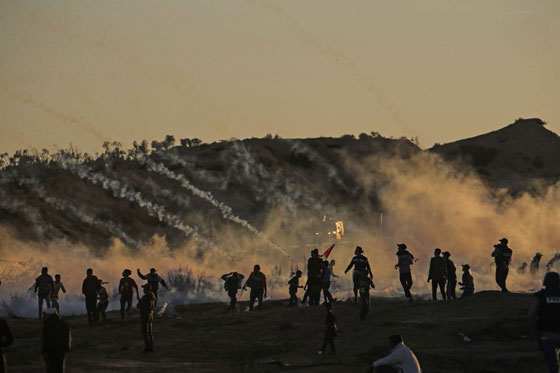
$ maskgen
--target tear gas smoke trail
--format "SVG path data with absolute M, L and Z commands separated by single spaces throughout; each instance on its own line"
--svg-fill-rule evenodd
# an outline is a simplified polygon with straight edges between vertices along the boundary
M 29 95 L 23 96 L 5 91 L 6 94 L 13 99 L 17 100 L 36 109 L 38 109 L 50 115 L 64 123 L 68 123 L 75 127 L 87 132 L 94 136 L 97 140 L 105 141 L 106 139 L 95 127 L 91 125 L 80 120 L 74 116 L 70 114 L 62 113 L 55 109 L 43 103 L 36 99 L 30 97 Z
M 187 237 L 191 236 L 198 242 L 206 246 L 210 246 L 210 243 L 199 235 L 193 228 L 183 223 L 178 216 L 168 213 L 164 206 L 145 200 L 142 194 L 116 180 L 110 178 L 100 173 L 92 172 L 86 167 L 66 157 L 60 157 L 57 161 L 61 168 L 70 172 L 82 179 L 89 181 L 95 185 L 99 185 L 104 189 L 111 192 L 115 198 L 123 199 L 136 203 L 147 211 L 150 216 L 155 217 L 160 221 L 170 225 L 184 232 Z
M 393 118 L 396 124 L 406 133 L 411 133 L 415 135 L 416 131 L 405 124 L 394 106 L 390 101 L 378 88 L 372 77 L 365 74 L 353 60 L 343 53 L 330 46 L 322 44 L 308 32 L 304 28 L 297 19 L 280 7 L 267 1 L 261 0 L 245 0 L 245 2 L 274 14 L 282 18 L 289 28 L 300 40 L 300 41 L 318 51 L 320 55 L 334 62 L 344 70 L 359 84 L 366 90 L 375 97 L 379 105 L 383 107 Z
M 177 174 L 170 170 L 164 165 L 160 163 L 156 163 L 147 157 L 142 157 L 140 162 L 146 165 L 150 171 L 162 175 L 179 182 L 182 187 L 190 191 L 195 195 L 205 200 L 220 210 L 223 218 L 234 222 L 242 226 L 258 236 L 264 238 L 270 246 L 286 255 L 289 255 L 283 249 L 271 242 L 265 237 L 263 232 L 260 231 L 245 220 L 240 218 L 234 214 L 232 208 L 222 202 L 217 201 L 210 192 L 202 190 L 193 185 L 182 174 Z

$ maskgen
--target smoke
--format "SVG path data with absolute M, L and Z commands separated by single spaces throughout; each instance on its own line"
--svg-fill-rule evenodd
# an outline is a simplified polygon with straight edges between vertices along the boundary
M 278 246 L 273 243 L 265 237 L 263 232 L 262 232 L 245 220 L 239 217 L 234 214 L 232 208 L 224 203 L 219 201 L 213 196 L 211 192 L 201 190 L 195 186 L 181 174 L 177 174 L 170 170 L 164 165 L 160 163 L 156 163 L 146 156 L 140 159 L 141 163 L 147 166 L 150 171 L 164 176 L 175 181 L 179 182 L 184 189 L 188 190 L 196 196 L 207 201 L 221 212 L 223 218 L 238 224 L 256 235 L 265 239 L 270 246 L 288 256 L 288 253 Z

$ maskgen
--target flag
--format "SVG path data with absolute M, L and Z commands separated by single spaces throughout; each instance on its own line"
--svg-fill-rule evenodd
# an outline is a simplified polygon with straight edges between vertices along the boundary
M 321 256 L 322 257 L 326 260 L 332 251 L 335 245 L 336 244 L 332 244 Z

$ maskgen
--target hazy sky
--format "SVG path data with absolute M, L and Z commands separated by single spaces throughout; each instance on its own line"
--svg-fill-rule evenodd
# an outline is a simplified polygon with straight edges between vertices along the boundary
M 560 133 L 560 0 L 425 0 L 421 1 L 233 0 L 28 1 L 0 0 L 0 153 L 26 147 L 67 146 L 70 142 L 87 151 L 100 150 L 103 139 L 120 141 L 127 146 L 135 139 L 161 139 L 168 133 L 178 138 L 198 137 L 206 141 L 278 134 L 283 137 L 339 136 L 348 133 L 377 131 L 386 136 L 418 136 L 425 147 L 497 129 L 520 117 L 540 117 L 548 122 L 549 129 Z

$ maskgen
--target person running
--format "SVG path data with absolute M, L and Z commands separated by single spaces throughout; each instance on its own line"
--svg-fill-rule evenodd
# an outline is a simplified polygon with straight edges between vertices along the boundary
M 154 351 L 153 334 L 153 312 L 155 305 L 156 298 L 152 291 L 149 284 L 144 284 L 146 285 L 142 285 L 144 292 L 144 296 L 138 301 L 137 307 L 140 311 L 141 331 L 145 344 L 145 349 L 141 352 L 145 353 Z
M 457 281 L 456 268 L 453 262 L 449 259 L 451 254 L 447 251 L 443 253 L 443 257 L 445 261 L 446 266 L 447 280 L 446 294 L 448 300 L 456 299 L 456 289 Z
M 227 292 L 230 299 L 230 303 L 226 310 L 227 311 L 233 311 L 237 302 L 237 295 L 238 291 L 241 287 L 242 280 L 244 279 L 244 275 L 240 274 L 236 272 L 231 272 L 220 277 L 225 281 L 224 288 Z
M 537 252 L 533 258 L 530 264 L 530 272 L 532 275 L 536 275 L 538 273 L 540 265 L 540 261 L 542 257 L 542 254 L 539 252 Z
M 360 281 L 362 273 L 366 273 L 371 279 L 373 277 L 370 265 L 368 259 L 363 254 L 364 250 L 359 246 L 357 246 L 354 253 L 355 255 L 352 259 L 345 271 L 345 274 L 353 268 L 354 268 L 353 275 L 353 280 L 354 288 L 353 288 L 355 299 L 354 297 L 354 301 L 357 302 L 358 296 L 358 292 L 360 285 Z
M 43 315 L 42 307 L 45 300 L 47 309 L 51 307 L 51 300 L 53 296 L 54 286 L 54 282 L 52 278 L 48 273 L 48 267 L 43 267 L 41 271 L 41 275 L 35 279 L 34 293 L 38 295 L 38 305 L 39 319 L 41 319 Z
M 7 371 L 6 362 L 6 358 L 5 354 L 4 349 L 12 344 L 14 339 L 9 325 L 6 320 L 0 318 L 0 373 L 3 373 Z
M 460 298 L 461 299 L 470 296 L 474 294 L 474 283 L 473 276 L 469 273 L 470 268 L 470 264 L 463 264 L 462 267 L 463 273 L 462 278 L 462 282 L 459 282 L 460 287 L 461 285 L 461 290 L 463 290 L 463 292 Z
M 157 304 L 158 296 L 158 291 L 160 283 L 165 289 L 169 290 L 168 286 L 163 279 L 157 273 L 156 268 L 151 268 L 149 273 L 145 275 L 141 274 L 140 269 L 137 269 L 137 273 L 140 278 L 147 281 L 147 284 L 150 285 L 151 290 L 155 297 L 155 304 Z
M 56 312 L 60 315 L 59 293 L 61 291 L 66 294 L 66 289 L 61 281 L 61 277 L 60 273 L 55 275 L 55 280 L 53 284 L 53 294 L 51 298 L 51 301 L 52 305 L 56 310 Z
M 560 348 L 560 276 L 557 272 L 549 272 L 545 275 L 543 283 L 544 289 L 535 294 L 530 306 L 528 316 L 531 326 L 538 332 L 540 349 L 543 353 L 546 364 L 550 373 L 559 373 L 558 351 Z
M 96 323 L 97 319 L 97 301 L 98 293 L 100 286 L 99 280 L 93 273 L 93 271 L 90 267 L 86 272 L 87 275 L 83 282 L 82 287 L 82 293 L 85 297 L 86 309 L 88 317 L 88 323 L 90 327 Z
M 377 360 L 373 362 L 373 368 L 376 368 L 384 366 L 388 366 L 394 368 L 399 372 L 404 373 L 421 373 L 421 368 L 417 358 L 410 348 L 404 344 L 403 338 L 399 335 L 393 335 L 389 337 L 389 344 L 392 349 L 390 354 L 383 358 Z
M 101 316 L 103 321 L 106 321 L 106 316 L 105 312 L 109 304 L 109 296 L 107 291 L 103 284 L 107 284 L 107 282 L 103 282 L 100 278 L 99 283 L 99 288 L 98 292 L 99 300 L 97 307 L 97 314 L 96 312 L 97 317 Z
M 290 300 L 288 306 L 289 307 L 297 307 L 298 303 L 297 292 L 299 288 L 303 288 L 304 287 L 299 285 L 299 280 L 302 276 L 302 272 L 301 270 L 297 270 L 294 277 L 293 278 L 289 280 L 288 285 L 289 283 L 289 290 Z
M 307 267 L 307 279 L 306 283 L 304 287 L 305 293 L 302 300 L 302 304 L 306 302 L 309 296 L 309 306 L 319 305 L 320 301 L 320 295 L 322 287 L 321 281 L 323 266 L 323 260 L 319 256 L 319 250 L 314 248 L 311 252 L 311 256 L 308 260 Z
M 441 251 L 438 247 L 434 251 L 434 257 L 431 258 L 430 265 L 429 269 L 428 282 L 432 281 L 432 296 L 434 301 L 438 300 L 437 299 L 437 291 L 438 287 L 439 287 L 443 300 L 446 300 L 445 284 L 446 282 L 447 272 L 445 260 L 441 256 Z
M 267 295 L 267 289 L 266 276 L 260 271 L 260 267 L 258 264 L 254 266 L 254 270 L 249 276 L 243 288 L 245 291 L 247 286 L 251 288 L 250 295 L 249 307 L 250 311 L 253 311 L 255 300 L 258 300 L 258 305 L 257 310 L 262 310 L 263 300 Z
M 412 296 L 410 290 L 413 284 L 411 272 L 411 266 L 414 262 L 414 257 L 411 253 L 407 251 L 407 246 L 403 243 L 397 245 L 398 250 L 396 254 L 398 259 L 398 263 L 394 267 L 399 270 L 399 279 L 405 293 L 405 297 L 412 301 Z
M 137 283 L 129 276 L 133 273 L 129 269 L 125 269 L 122 274 L 122 277 L 119 283 L 118 290 L 119 295 L 120 293 L 120 306 L 121 320 L 125 320 L 125 308 L 128 315 L 131 315 L 132 300 L 135 289 L 136 291 L 137 299 L 140 300 L 140 298 Z
M 324 299 L 324 301 L 329 303 L 333 302 L 333 298 L 329 290 L 330 289 L 332 272 L 331 271 L 328 260 L 324 260 L 323 263 L 323 268 L 321 280 L 321 285 L 323 293 Z
M 328 345 L 330 345 L 333 354 L 336 354 L 336 350 L 334 342 L 334 337 L 335 339 L 337 333 L 336 318 L 332 310 L 332 303 L 325 303 L 326 315 L 326 328 L 322 346 L 318 353 L 320 356 L 324 353 Z
M 65 369 L 65 355 L 71 348 L 71 330 L 64 320 L 56 313 L 47 316 L 43 322 L 42 343 L 42 352 L 46 367 L 47 373 L 64 373 Z
M 495 258 L 496 269 L 495 276 L 496 282 L 499 286 L 503 292 L 509 292 L 506 285 L 506 282 L 509 270 L 509 266 L 511 261 L 512 255 L 512 250 L 508 246 L 508 242 L 507 238 L 502 238 L 499 242 L 499 244 L 494 245 L 494 250 L 491 255 L 491 256 Z

